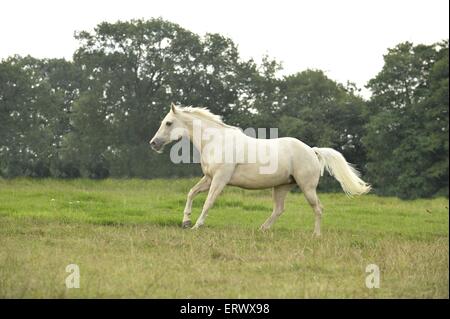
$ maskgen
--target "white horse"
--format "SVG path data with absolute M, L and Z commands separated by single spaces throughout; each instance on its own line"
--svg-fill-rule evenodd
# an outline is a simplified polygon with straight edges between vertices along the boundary
M 269 229 L 283 212 L 285 197 L 295 184 L 299 186 L 315 214 L 315 222 L 314 235 L 320 236 L 320 230 L 322 206 L 315 191 L 325 167 L 328 172 L 338 180 L 347 195 L 360 195 L 370 191 L 370 185 L 360 179 L 359 172 L 346 161 L 342 154 L 332 148 L 312 148 L 295 138 L 257 139 L 246 135 L 238 128 L 224 124 L 220 117 L 203 108 L 187 107 L 178 107 L 172 104 L 171 109 L 162 121 L 160 127 L 150 142 L 151 147 L 158 152 L 162 152 L 164 146 L 170 142 L 179 140 L 184 136 L 189 138 L 200 153 L 200 161 L 204 176 L 188 193 L 182 225 L 185 229 L 191 226 L 190 216 L 194 197 L 201 192 L 209 191 L 200 216 L 192 229 L 196 229 L 203 224 L 210 208 L 226 185 L 231 185 L 249 189 L 256 189 L 273 188 L 273 211 L 270 217 L 262 224 L 261 229 L 265 230 Z M 269 160 L 264 162 L 251 152 L 256 149 L 270 152 Z M 227 142 L 221 144 L 220 139 L 210 137 L 218 132 L 220 136 L 228 136 L 225 140 L 234 142 L 239 148 Z M 268 168 L 267 162 L 276 164 Z

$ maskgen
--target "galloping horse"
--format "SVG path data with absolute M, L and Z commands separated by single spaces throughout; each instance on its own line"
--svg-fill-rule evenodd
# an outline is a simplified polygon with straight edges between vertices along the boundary
M 346 161 L 342 154 L 332 148 L 312 148 L 299 140 L 291 137 L 268 139 L 257 139 L 245 134 L 238 128 L 223 123 L 221 117 L 213 114 L 205 108 L 191 107 L 180 107 L 172 104 L 169 112 L 162 121 L 160 127 L 150 142 L 151 147 L 157 152 L 161 152 L 166 144 L 187 136 L 199 152 L 202 170 L 204 175 L 198 183 L 188 192 L 182 225 L 185 229 L 191 226 L 190 218 L 193 199 L 198 193 L 208 191 L 207 197 L 200 215 L 192 229 L 195 229 L 203 225 L 209 210 L 226 185 L 230 185 L 248 189 L 256 189 L 273 188 L 273 212 L 261 227 L 262 231 L 269 229 L 283 212 L 285 198 L 290 189 L 297 183 L 315 213 L 315 222 L 314 235 L 320 236 L 320 227 L 323 208 L 318 198 L 316 191 L 320 178 L 325 169 L 334 176 L 348 195 L 360 195 L 369 192 L 372 187 L 360 179 L 358 171 Z M 267 161 L 263 161 L 263 151 L 269 151 Z M 268 167 L 266 163 L 275 164 Z

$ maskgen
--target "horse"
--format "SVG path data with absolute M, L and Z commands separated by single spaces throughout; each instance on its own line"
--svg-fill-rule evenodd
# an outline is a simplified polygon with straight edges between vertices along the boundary
M 344 192 L 349 196 L 366 194 L 371 190 L 371 186 L 360 178 L 360 173 L 352 164 L 348 163 L 341 153 L 331 148 L 310 147 L 298 139 L 290 137 L 267 139 L 258 139 L 245 134 L 241 129 L 224 123 L 221 117 L 212 113 L 207 108 L 177 106 L 172 103 L 169 111 L 162 121 L 159 128 L 149 143 L 152 149 L 161 154 L 166 144 L 186 138 L 190 140 L 200 154 L 200 163 L 204 175 L 196 185 L 192 187 L 188 193 L 183 215 L 182 227 L 196 229 L 203 225 L 209 211 L 225 186 L 229 185 L 249 189 L 263 189 L 272 188 L 273 212 L 261 226 L 260 230 L 267 230 L 271 227 L 284 211 L 284 202 L 287 194 L 297 184 L 315 213 L 314 236 L 320 236 L 323 207 L 317 195 L 316 189 L 325 169 L 339 182 Z M 193 227 L 190 218 L 194 198 L 200 193 L 208 191 L 201 213 Z M 269 150 L 268 160 L 264 162 L 261 156 L 255 156 L 255 149 L 259 155 Z M 215 135 L 228 138 L 210 138 Z M 267 162 L 276 163 L 268 168 Z M 233 141 L 238 147 L 228 141 Z

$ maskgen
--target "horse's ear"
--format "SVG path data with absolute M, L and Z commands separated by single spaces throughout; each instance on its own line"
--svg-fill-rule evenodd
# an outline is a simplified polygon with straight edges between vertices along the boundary
M 175 115 L 176 111 L 176 107 L 174 103 L 172 101 L 171 106 L 171 110 Z

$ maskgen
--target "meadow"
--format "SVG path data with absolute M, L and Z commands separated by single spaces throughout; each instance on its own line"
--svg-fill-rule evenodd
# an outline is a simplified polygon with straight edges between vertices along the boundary
M 42 179 L 0 179 L 0 298 L 279 298 L 449 298 L 449 220 L 448 199 L 442 198 L 403 201 L 396 198 L 371 195 L 349 198 L 342 193 L 318 194 L 325 208 L 322 223 L 322 238 L 312 237 L 314 214 L 301 193 L 289 193 L 285 211 L 269 232 L 259 232 L 259 227 L 270 214 L 272 205 L 270 190 L 250 191 L 228 187 L 210 212 L 204 227 L 195 231 L 182 229 L 180 225 L 187 192 L 197 179 L 157 180 L 129 180 L 109 179 L 98 181 L 84 179 L 68 180 Z M 67 264 L 77 264 L 80 269 L 80 288 L 68 289 L 65 284 Z M 366 288 L 366 267 L 374 263 L 380 268 L 380 288 Z M 199 214 L 205 195 L 201 194 L 194 201 L 193 222 Z

